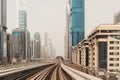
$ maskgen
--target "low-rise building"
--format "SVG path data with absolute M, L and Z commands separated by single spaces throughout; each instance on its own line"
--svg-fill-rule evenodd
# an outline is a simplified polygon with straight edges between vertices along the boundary
M 100 25 L 92 31 L 88 36 L 88 37 L 80 42 L 80 43 L 73 47 L 72 56 L 72 62 L 78 64 L 79 64 L 86 67 L 87 66 L 95 68 L 102 68 L 108 71 L 109 72 L 116 73 L 120 68 L 120 25 Z

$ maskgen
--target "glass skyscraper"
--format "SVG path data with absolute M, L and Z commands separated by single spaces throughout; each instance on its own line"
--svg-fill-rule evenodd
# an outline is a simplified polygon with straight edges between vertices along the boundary
M 84 0 L 71 0 L 71 19 L 72 33 L 72 46 L 74 46 L 80 42 L 84 37 Z
M 27 21 L 26 17 L 27 18 L 26 5 L 26 0 L 18 0 L 17 2 L 17 6 L 18 10 L 17 8 L 18 13 L 17 11 L 18 17 L 18 26 L 23 30 L 25 30 L 27 25 L 26 26 Z
M 24 41 L 25 39 L 24 43 L 25 47 L 24 45 L 25 51 L 25 55 L 23 55 L 27 57 L 25 59 L 28 60 L 26 59 L 30 57 L 28 57 L 30 55 L 28 53 L 31 51 L 27 49 L 29 49 L 29 42 L 30 40 L 29 35 L 30 35 L 28 30 L 27 29 L 27 9 L 26 8 L 27 4 L 27 0 L 17 0 L 17 27 L 18 25 L 20 29 L 24 31 L 22 32 L 26 33 L 24 34 L 25 38 Z
M 26 26 L 26 11 L 24 10 L 19 10 L 19 27 L 23 30 L 25 30 Z
M 13 37 L 13 51 L 14 57 L 17 61 L 18 62 L 24 59 L 25 59 L 25 49 L 24 46 L 25 48 L 24 40 L 25 42 L 24 38 L 25 40 L 25 35 L 23 34 L 25 34 L 23 30 L 19 28 L 15 28 L 17 29 L 14 29 L 12 33 Z

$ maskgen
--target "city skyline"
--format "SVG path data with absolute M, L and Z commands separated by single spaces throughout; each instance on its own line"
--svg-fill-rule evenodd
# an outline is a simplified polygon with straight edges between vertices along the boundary
M 119 1 L 109 0 L 14 0 L 10 1 L 6 0 L 0 0 L 0 80 L 10 80 L 8 79 L 15 80 L 53 80 L 120 80 L 120 8 Z
M 64 31 L 65 27 L 66 9 L 66 5 L 67 1 L 63 0 L 63 1 L 54 0 L 50 1 L 46 0 L 40 0 L 42 1 L 37 0 L 33 1 L 34 0 L 30 0 L 29 2 L 28 0 L 28 26 L 30 31 L 32 35 L 37 31 L 38 33 L 39 31 L 41 36 L 42 42 L 43 45 L 44 37 L 44 32 L 48 32 L 49 36 L 52 38 L 53 44 L 57 50 L 58 55 L 64 55 Z M 119 3 L 120 1 L 116 0 L 118 1 L 111 0 L 106 0 L 103 2 L 103 0 L 98 0 L 94 1 L 89 0 L 85 1 L 85 20 L 85 35 L 88 35 L 94 27 L 98 26 L 100 24 L 112 24 L 113 22 L 113 17 L 115 13 L 119 12 L 120 9 L 118 8 L 120 7 Z M 8 22 L 7 27 L 9 27 L 7 31 L 10 32 L 12 31 L 12 29 L 16 28 L 16 10 L 16 0 L 11 0 L 13 1 L 8 1 Z M 117 5 L 113 7 L 112 6 L 112 5 Z M 47 22 L 48 22 L 48 24 L 44 24 Z M 105 12 L 105 14 L 102 13 Z M 109 1 L 109 5 L 108 2 L 108 1 Z M 102 3 L 102 7 L 101 5 Z M 59 38 L 58 36 L 59 34 Z M 46 6 L 47 5 L 49 6 Z M 55 6 L 57 7 L 54 7 Z M 39 15 L 40 14 L 42 15 Z M 54 20 L 51 20 L 52 19 Z M 59 42 L 60 41 L 62 42 Z

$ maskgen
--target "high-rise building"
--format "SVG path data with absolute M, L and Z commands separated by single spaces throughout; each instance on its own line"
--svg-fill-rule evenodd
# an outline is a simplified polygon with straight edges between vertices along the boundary
M 49 33 L 45 32 L 45 46 L 48 46 L 48 34 Z
M 45 41 L 44 39 L 45 43 L 45 57 L 47 60 L 48 56 L 48 34 L 49 33 L 45 32 Z
M 25 34 L 23 30 L 19 28 L 15 28 L 17 29 L 14 29 L 12 33 L 13 37 L 13 52 L 14 58 L 18 61 L 16 62 L 21 62 L 22 59 L 23 61 L 26 57 L 25 50 L 25 42 L 24 44 L 25 38 Z
M 53 48 L 52 53 L 52 59 L 53 61 L 56 57 L 56 50 L 57 49 Z
M 12 63 L 13 59 L 13 38 L 12 34 L 7 34 L 7 59 L 9 64 Z
M 30 52 L 29 54 L 30 50 L 29 51 L 30 48 L 30 42 L 29 35 L 30 37 L 29 32 L 27 28 L 27 10 L 26 12 L 27 8 L 26 6 L 27 6 L 26 2 L 27 4 L 27 0 L 17 0 L 17 26 L 19 26 L 19 28 L 23 30 L 25 34 L 23 35 L 25 35 L 25 39 L 24 44 L 25 44 L 25 48 L 26 62 L 28 60 L 30 55 L 29 56 Z M 29 39 L 29 40 L 28 41 L 28 39 Z M 29 43 L 28 44 L 28 42 L 29 42 Z
M 27 17 L 26 6 L 26 0 L 17 0 L 17 21 L 18 19 L 17 26 L 19 26 L 22 30 L 26 30 L 26 29 L 27 23 L 26 25 L 27 21 Z
M 40 36 L 39 32 L 35 32 L 34 37 L 35 40 L 40 40 Z
M 25 34 L 27 34 L 27 35 L 25 39 L 26 39 L 26 44 L 25 44 L 26 46 L 25 46 L 25 52 L 27 50 L 27 52 L 26 52 L 27 54 L 26 54 L 27 57 L 26 58 L 27 60 L 30 60 L 30 55 L 32 55 L 30 54 L 30 32 L 27 30 L 27 32 Z M 26 47 L 28 47 L 26 48 Z M 26 38 L 27 38 L 27 39 Z
M 65 52 L 64 55 L 65 53 L 65 58 L 66 60 L 70 60 L 71 56 L 72 42 L 72 36 L 71 31 L 72 33 L 71 29 L 72 25 L 71 27 L 71 17 L 70 8 L 71 8 L 70 4 L 70 0 L 69 0 L 67 4 L 66 11 L 66 22 L 65 35 L 64 39 L 65 38 L 64 40 L 66 41 L 64 41 L 65 43 L 64 47 L 65 45 Z
M 45 46 L 41 46 L 41 56 L 44 60 L 45 58 Z
M 34 58 L 40 58 L 41 54 L 40 56 L 41 50 L 41 41 L 39 32 L 36 32 L 34 35 Z
M 34 40 L 31 40 L 30 43 L 30 58 L 33 59 L 34 57 Z
M 6 21 L 6 13 L 7 15 L 6 11 L 7 5 L 7 0 L 0 0 L 0 64 L 7 64 L 7 37 L 6 28 L 7 30 Z
M 72 46 L 74 46 L 78 44 L 83 38 L 84 40 L 84 0 L 71 0 L 70 2 L 71 6 L 70 4 L 71 8 L 70 11 L 71 9 L 71 16 L 70 17 L 72 29 Z
M 48 46 L 48 51 L 49 59 L 51 59 L 52 61 L 53 57 L 53 45 L 51 39 L 49 37 Z

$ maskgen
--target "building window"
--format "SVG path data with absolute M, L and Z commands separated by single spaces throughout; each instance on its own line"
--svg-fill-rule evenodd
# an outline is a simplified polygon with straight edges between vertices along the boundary
M 113 50 L 114 48 L 115 47 L 110 47 L 110 50 Z
M 116 67 L 120 65 L 117 63 L 113 65 L 116 66 Z
M 112 52 L 110 52 L 110 55 L 114 55 L 114 53 Z
M 119 44 L 119 41 L 115 41 L 115 44 Z
M 119 55 L 119 52 L 115 52 L 114 55 Z
M 114 58 L 114 61 L 119 61 L 119 58 Z
M 109 64 L 109 66 L 115 66 L 113 64 Z
M 119 50 L 119 47 L 115 47 L 115 50 Z
M 118 72 L 118 69 L 111 69 L 108 71 L 113 72 Z
M 115 58 L 110 58 L 110 61 L 113 61 L 114 59 Z
M 81 55 L 82 57 L 81 53 L 81 49 L 80 51 L 80 52 L 79 58 L 80 57 L 79 61 L 80 59 L 79 63 L 81 64 Z
M 111 52 L 108 54 L 113 55 L 119 55 L 119 52 Z
M 110 41 L 110 44 L 114 44 L 114 41 Z
M 110 61 L 119 61 L 119 58 L 110 58 Z
M 86 47 L 86 66 L 89 66 L 88 61 L 89 63 L 89 59 L 87 58 L 89 58 L 88 54 L 89 56 L 89 49 L 90 48 Z
M 101 33 L 107 33 L 107 30 L 101 30 Z
M 112 69 L 108 71 L 112 72 L 115 70 Z
M 106 68 L 107 66 L 107 42 L 99 42 L 98 45 L 98 53 L 99 51 L 98 55 L 99 54 L 98 56 L 99 60 L 98 58 L 99 62 L 99 67 L 102 68 Z
M 105 35 L 101 35 L 97 36 L 97 38 L 107 38 L 109 36 Z
M 114 33 L 115 31 L 115 33 L 119 31 L 116 30 L 109 30 L 109 32 Z

